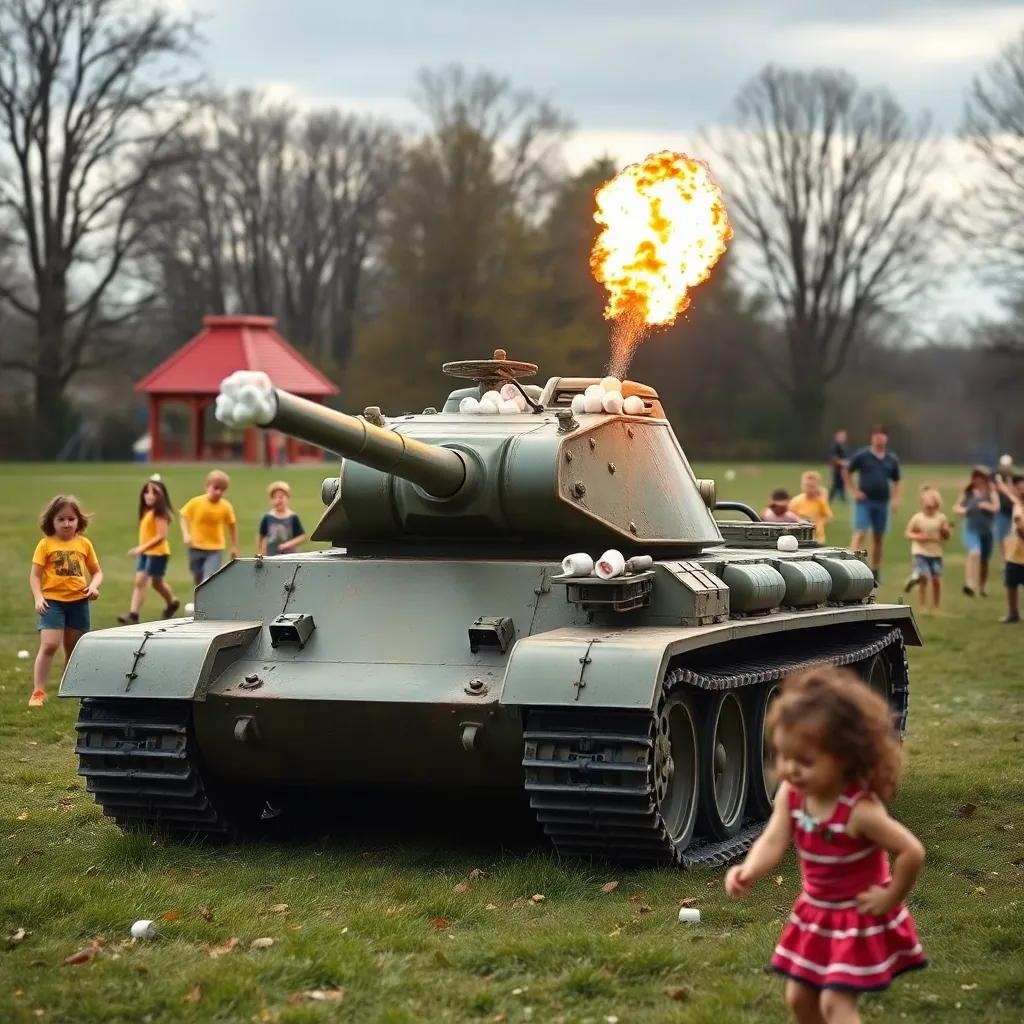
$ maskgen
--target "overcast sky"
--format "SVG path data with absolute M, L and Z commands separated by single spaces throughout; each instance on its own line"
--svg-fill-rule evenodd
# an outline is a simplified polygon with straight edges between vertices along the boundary
M 940 131 L 954 134 L 961 119 L 964 92 L 971 78 L 1024 28 L 1024 4 L 997 0 L 711 0 L 510 0 L 290 0 L 163 0 L 174 6 L 197 6 L 208 13 L 206 56 L 217 80 L 227 86 L 264 85 L 315 103 L 329 102 L 414 123 L 418 114 L 409 99 L 418 69 L 454 61 L 495 71 L 548 99 L 578 126 L 567 156 L 575 166 L 607 151 L 625 163 L 662 148 L 680 148 L 696 129 L 721 123 L 739 86 L 768 61 L 801 68 L 824 65 L 849 69 L 866 85 L 887 85 L 911 112 L 930 111 Z M 952 308 L 987 303 L 957 289 Z

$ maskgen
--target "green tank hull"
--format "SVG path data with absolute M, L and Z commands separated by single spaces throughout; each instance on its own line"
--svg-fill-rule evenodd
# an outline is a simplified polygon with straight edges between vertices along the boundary
M 288 395 L 261 407 L 262 423 L 348 452 L 337 480 L 324 481 L 326 511 L 316 533 L 337 546 L 321 552 L 232 561 L 197 589 L 194 618 L 90 632 L 78 645 L 62 681 L 61 696 L 82 700 L 76 752 L 89 789 L 105 812 L 125 829 L 154 824 L 177 834 L 241 835 L 298 791 L 321 788 L 456 792 L 468 811 L 511 789 L 523 792 L 556 848 L 565 854 L 680 865 L 723 862 L 745 851 L 770 812 L 773 788 L 762 723 L 785 673 L 816 662 L 850 666 L 887 696 L 902 735 L 909 701 L 905 647 L 921 641 L 909 607 L 875 603 L 871 573 L 849 552 L 815 545 L 812 527 L 715 521 L 713 484 L 695 479 L 649 388 L 643 416 L 573 415 L 563 397 L 592 383 L 557 379 L 527 394 L 538 409 L 518 415 L 472 417 L 456 412 L 463 392 L 449 398 L 449 411 L 400 421 L 388 430 L 364 419 L 320 413 Z M 629 561 L 612 577 L 566 575 L 561 558 L 574 551 L 600 552 L 614 542 Z

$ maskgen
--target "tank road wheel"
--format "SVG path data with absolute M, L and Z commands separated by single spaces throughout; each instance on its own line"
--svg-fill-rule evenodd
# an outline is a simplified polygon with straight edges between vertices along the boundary
M 654 752 L 654 783 L 656 802 L 669 838 L 677 850 L 684 850 L 692 837 L 697 815 L 698 801 L 698 719 L 693 699 L 689 694 L 681 693 L 670 696 L 666 701 L 658 718 Z
M 699 766 L 702 830 L 717 840 L 726 840 L 735 835 L 742 825 L 748 789 L 748 748 L 746 719 L 739 695 L 734 690 L 712 692 L 704 708 L 704 720 L 701 724 L 699 746 Z
M 905 656 L 902 647 L 893 644 L 874 655 L 854 664 L 852 668 L 868 686 L 886 700 L 892 710 L 893 729 L 896 735 L 902 739 L 907 713 L 908 703 L 907 674 Z
M 205 835 L 231 839 L 242 838 L 259 820 L 262 803 L 257 797 L 234 792 L 205 778 L 195 745 L 191 706 L 187 701 L 106 699 L 83 699 L 76 728 L 79 774 L 86 778 L 86 788 L 106 815 L 125 832 L 151 828 L 183 836 Z
M 748 698 L 749 752 L 749 786 L 748 803 L 750 816 L 759 819 L 768 819 L 772 812 L 777 783 L 772 777 L 774 754 L 766 727 L 767 714 L 772 702 L 781 694 L 781 682 L 772 682 L 752 688 Z

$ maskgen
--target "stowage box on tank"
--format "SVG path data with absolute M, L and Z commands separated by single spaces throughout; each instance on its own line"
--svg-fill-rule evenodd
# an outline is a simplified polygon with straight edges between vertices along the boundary
M 343 455 L 339 475 L 323 482 L 324 514 L 312 536 L 333 546 L 320 551 L 233 560 L 196 589 L 194 618 L 100 630 L 83 636 L 64 675 L 60 696 L 81 699 L 77 752 L 89 792 L 122 829 L 155 823 L 174 833 L 239 835 L 287 790 L 322 786 L 454 790 L 467 807 L 502 790 L 524 789 L 543 828 L 561 853 L 663 864 L 722 863 L 746 850 L 770 812 L 774 792 L 764 732 L 765 714 L 787 672 L 818 662 L 851 667 L 889 700 L 901 736 L 909 702 L 905 646 L 921 643 L 910 607 L 876 603 L 870 570 L 851 552 L 815 544 L 811 525 L 767 524 L 743 506 L 747 519 L 717 520 L 714 482 L 696 478 L 652 388 L 628 381 L 603 392 L 596 379 L 552 377 L 543 388 L 517 383 L 537 370 L 498 351 L 493 359 L 446 364 L 446 373 L 475 382 L 451 394 L 441 410 L 386 419 L 375 409 L 354 418 L 277 390 L 261 375 L 235 375 L 223 384 L 217 416 L 235 426 L 258 423 Z M 380 756 L 381 731 L 401 738 L 401 756 Z M 584 555 L 564 572 L 563 558 Z

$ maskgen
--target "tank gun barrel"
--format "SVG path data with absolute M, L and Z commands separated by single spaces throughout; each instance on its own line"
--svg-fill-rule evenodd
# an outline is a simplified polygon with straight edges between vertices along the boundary
M 449 497 L 457 493 L 466 481 L 467 471 L 463 459 L 456 451 L 428 444 L 299 397 L 274 387 L 265 373 L 240 371 L 223 380 L 216 405 L 216 419 L 230 427 L 260 426 L 265 429 L 272 429 L 337 453 L 365 466 L 408 480 L 435 497 Z

